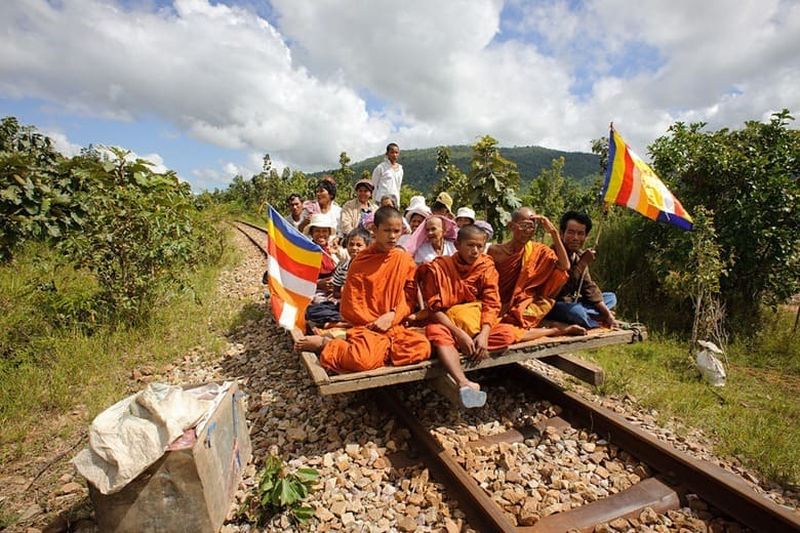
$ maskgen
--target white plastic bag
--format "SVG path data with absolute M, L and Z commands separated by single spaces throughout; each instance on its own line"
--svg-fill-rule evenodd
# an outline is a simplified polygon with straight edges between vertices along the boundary
M 717 387 L 721 387 L 725 385 L 726 377 L 726 372 L 724 366 L 717 356 L 723 355 L 723 351 L 712 342 L 702 340 L 697 342 L 703 349 L 696 352 L 696 365 L 702 376 L 710 385 Z
M 113 405 L 98 415 L 93 422 L 89 434 L 89 445 L 73 459 L 73 463 L 80 474 L 88 480 L 105 495 L 118 491 L 161 457 L 171 442 L 182 435 L 185 430 L 203 422 L 214 405 L 221 388 L 215 384 L 193 390 L 185 390 L 180 387 L 155 383 L 147 386 L 144 390 Z

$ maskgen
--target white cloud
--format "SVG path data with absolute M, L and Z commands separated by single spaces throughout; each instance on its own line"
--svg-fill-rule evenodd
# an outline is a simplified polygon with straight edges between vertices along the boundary
M 505 144 L 540 144 L 556 148 L 588 150 L 590 139 L 604 135 L 612 119 L 640 153 L 675 120 L 705 120 L 713 126 L 740 126 L 745 119 L 760 118 L 783 107 L 800 111 L 800 62 L 797 58 L 800 30 L 800 3 L 777 0 L 743 0 L 734 7 L 726 0 L 639 3 L 633 10 L 625 0 L 591 0 L 577 5 L 561 0 L 535 3 L 511 0 L 517 20 L 501 20 L 504 4 L 498 0 L 371 2 L 273 0 L 277 28 L 248 10 L 200 0 L 177 0 L 172 8 L 123 8 L 118 3 L 95 0 L 23 0 L 0 3 L 5 29 L 0 35 L 0 94 L 42 98 L 78 111 L 130 120 L 153 113 L 200 140 L 243 151 L 243 161 L 218 161 L 218 168 L 192 170 L 195 180 L 223 184 L 236 173 L 248 176 L 261 169 L 261 154 L 269 152 L 275 161 L 309 170 L 335 166 L 340 151 L 347 150 L 354 159 L 378 154 L 389 140 L 398 140 L 403 148 L 472 142 L 479 135 L 489 133 Z M 651 56 L 644 69 L 636 63 L 642 48 Z M 366 99 L 382 103 L 368 111 Z
M 126 10 L 117 4 L 95 0 L 68 0 L 54 4 L 43 0 L 26 0 L 0 3 L 0 19 L 6 21 L 0 40 L 4 52 L 0 59 L 0 93 L 13 97 L 34 97 L 54 101 L 73 111 L 131 120 L 153 113 L 190 132 L 195 138 L 225 147 L 274 153 L 301 166 L 319 166 L 335 160 L 341 150 L 349 149 L 361 156 L 373 153 L 372 144 L 384 140 L 390 128 L 388 121 L 369 116 L 363 100 L 353 90 L 340 83 L 320 80 L 293 64 L 291 54 L 278 33 L 267 22 L 244 9 L 210 4 L 205 0 L 177 0 L 172 8 L 155 12 L 142 9 Z
M 83 146 L 70 142 L 64 133 L 54 130 L 43 130 L 40 132 L 50 138 L 55 149 L 66 157 L 72 157 L 79 154 Z

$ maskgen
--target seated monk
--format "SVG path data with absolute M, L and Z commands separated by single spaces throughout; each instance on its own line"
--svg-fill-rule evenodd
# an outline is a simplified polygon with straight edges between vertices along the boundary
M 517 337 L 516 328 L 508 324 L 499 324 L 499 314 L 501 307 L 498 289 L 498 274 L 492 259 L 482 252 L 488 237 L 483 230 L 471 223 L 459 229 L 455 245 L 456 254 L 437 257 L 432 261 L 419 266 L 417 275 L 426 308 L 430 314 L 432 322 L 426 328 L 426 335 L 436 349 L 444 367 L 460 388 L 460 397 L 464 407 L 479 407 L 485 404 L 486 396 L 478 384 L 467 379 L 461 367 L 459 351 L 472 360 L 476 361 L 488 358 L 488 352 L 501 349 L 514 342 Z
M 501 322 L 516 326 L 523 331 L 520 336 L 583 335 L 587 332 L 582 326 L 557 324 L 555 328 L 539 328 L 540 323 L 552 308 L 557 294 L 567 280 L 570 263 L 557 229 L 546 217 L 535 214 L 530 208 L 523 207 L 514 211 L 509 225 L 512 235 L 510 242 L 490 246 L 488 253 L 494 260 L 500 278 L 499 291 L 503 308 Z M 553 248 L 532 240 L 538 223 L 542 224 L 553 240 Z
M 415 264 L 410 255 L 396 245 L 403 229 L 402 216 L 395 207 L 386 206 L 378 208 L 374 215 L 374 242 L 352 260 L 342 292 L 340 311 L 343 319 L 354 326 L 346 331 L 346 339 L 338 339 L 317 335 L 301 337 L 295 344 L 295 349 L 318 352 L 322 367 L 335 372 L 351 372 L 375 369 L 390 363 L 397 366 L 415 363 L 428 359 L 431 351 L 430 343 L 424 335 L 400 325 L 411 312 L 416 299 Z

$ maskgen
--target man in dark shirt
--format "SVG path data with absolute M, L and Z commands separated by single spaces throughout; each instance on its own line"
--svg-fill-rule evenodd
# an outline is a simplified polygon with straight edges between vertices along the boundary
M 602 325 L 610 328 L 616 323 L 614 315 L 610 310 L 617 304 L 616 294 L 609 292 L 601 292 L 598 286 L 591 278 L 588 266 L 594 261 L 596 254 L 594 249 L 582 250 L 593 222 L 588 215 L 569 210 L 562 217 L 560 221 L 561 238 L 570 260 L 569 278 L 562 288 L 551 311 L 546 318 L 551 320 L 593 328 Z

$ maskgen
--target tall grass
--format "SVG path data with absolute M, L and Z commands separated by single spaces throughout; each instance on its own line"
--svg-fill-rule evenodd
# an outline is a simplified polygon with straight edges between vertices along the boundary
M 215 293 L 216 279 L 220 268 L 236 260 L 234 253 L 228 248 L 219 264 L 200 267 L 191 277 L 191 290 L 171 294 L 146 325 L 134 328 L 112 327 L 98 322 L 93 318 L 92 306 L 97 287 L 90 274 L 66 265 L 57 253 L 41 245 L 33 245 L 20 252 L 12 263 L 0 267 L 0 424 L 4 429 L 0 437 L 4 457 L 11 451 L 5 445 L 20 442 L 42 417 L 58 416 L 81 405 L 90 418 L 125 394 L 129 386 L 131 370 L 142 365 L 157 366 L 178 358 L 192 347 L 200 345 L 212 351 L 222 344 L 218 332 L 225 327 L 231 312 Z

